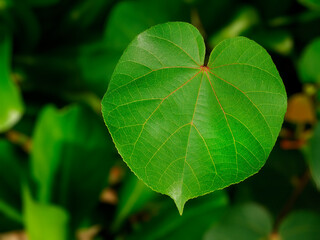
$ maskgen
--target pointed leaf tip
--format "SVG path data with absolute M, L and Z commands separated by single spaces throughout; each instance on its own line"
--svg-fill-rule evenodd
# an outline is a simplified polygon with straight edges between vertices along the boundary
M 182 201 L 181 197 L 180 199 L 175 199 L 173 198 L 174 201 L 177 208 L 179 212 L 180 216 L 182 216 L 184 208 L 184 206 L 186 202 L 187 201 Z

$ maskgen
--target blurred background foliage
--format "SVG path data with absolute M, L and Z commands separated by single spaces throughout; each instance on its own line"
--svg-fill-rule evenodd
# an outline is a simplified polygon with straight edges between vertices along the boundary
M 106 0 L 0 0 L 0 239 L 60 240 L 79 239 L 83 240 L 96 239 L 194 239 L 217 240 L 320 240 L 320 126 L 318 122 L 320 109 L 320 0 L 223 0 L 144 0 L 128 1 Z M 265 166 L 259 173 L 243 182 L 228 188 L 188 202 L 181 218 L 171 199 L 153 192 L 134 176 L 121 160 L 104 125 L 100 112 L 100 101 L 106 90 L 115 65 L 128 44 L 137 34 L 154 25 L 168 21 L 187 21 L 196 26 L 204 36 L 209 53 L 221 40 L 240 35 L 249 37 L 265 47 L 271 55 L 284 81 L 289 99 L 288 109 L 279 139 Z

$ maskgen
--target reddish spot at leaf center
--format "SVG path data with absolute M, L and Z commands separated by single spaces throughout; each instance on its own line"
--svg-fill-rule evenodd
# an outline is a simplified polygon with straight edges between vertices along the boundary
M 204 66 L 200 66 L 200 70 L 206 72 L 210 71 L 209 70 L 209 67 L 202 65 Z

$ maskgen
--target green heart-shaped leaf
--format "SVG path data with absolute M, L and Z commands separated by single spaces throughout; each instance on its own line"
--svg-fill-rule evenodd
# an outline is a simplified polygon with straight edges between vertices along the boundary
M 168 195 L 173 198 L 181 214 L 185 202 L 190 199 L 225 187 L 243 180 L 257 172 L 264 164 L 278 136 L 286 109 L 286 93 L 281 79 L 268 53 L 260 46 L 251 40 L 241 37 L 226 40 L 217 46 L 211 54 L 208 65 L 204 66 L 205 52 L 204 41 L 198 30 L 189 24 L 175 22 L 155 26 L 139 35 L 131 43 L 122 56 L 115 70 L 102 104 L 104 118 L 118 150 L 124 160 L 136 175 L 154 190 Z

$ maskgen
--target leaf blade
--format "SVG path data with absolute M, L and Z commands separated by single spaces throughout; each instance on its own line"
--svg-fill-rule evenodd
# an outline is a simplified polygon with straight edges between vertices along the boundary
M 155 26 L 141 34 L 131 43 L 124 53 L 117 66 L 102 104 L 102 113 L 118 150 L 124 160 L 137 176 L 154 190 L 169 195 L 175 202 L 181 215 L 186 201 L 190 199 L 225 187 L 243 180 L 257 172 L 263 165 L 277 138 L 286 108 L 286 94 L 280 77 L 270 57 L 261 46 L 245 38 L 236 38 L 222 42 L 212 53 L 207 67 L 203 65 L 205 49 L 203 39 L 200 34 L 193 26 L 186 23 L 175 22 Z M 233 70 L 232 81 L 223 79 L 236 58 L 245 60 L 240 67 L 252 68 L 257 72 L 247 84 L 237 85 L 240 81 L 236 77 L 241 74 L 243 79 L 248 75 L 247 71 L 237 68 Z M 248 105 L 251 109 L 251 113 L 247 118 L 240 114 L 237 108 L 247 111 Z M 240 99 L 238 104 L 230 105 L 236 92 Z M 242 44 L 254 50 L 244 55 Z M 272 95 L 273 100 L 263 100 L 261 94 Z M 137 46 L 146 49 L 147 54 L 136 50 Z M 242 166 L 238 167 L 238 158 Z M 253 122 L 258 119 L 259 125 Z M 238 154 L 238 147 L 242 155 Z

